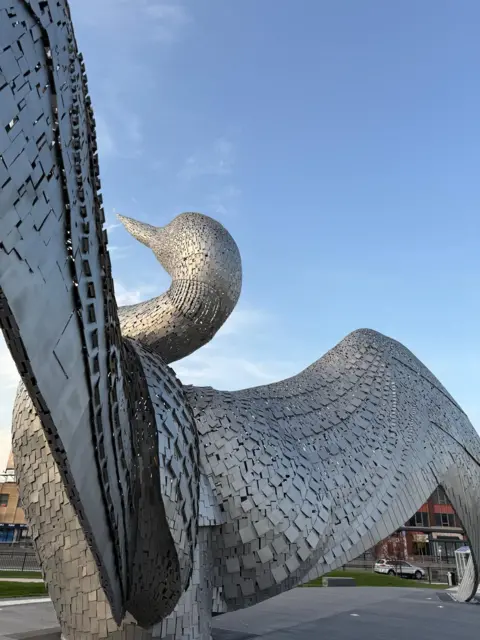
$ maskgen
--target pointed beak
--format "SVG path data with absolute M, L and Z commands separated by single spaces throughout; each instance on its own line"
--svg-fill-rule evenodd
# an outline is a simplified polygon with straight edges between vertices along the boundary
M 146 246 L 152 249 L 152 242 L 158 232 L 157 227 L 136 220 L 128 217 L 117 214 L 118 219 L 129 233 L 137 240 Z

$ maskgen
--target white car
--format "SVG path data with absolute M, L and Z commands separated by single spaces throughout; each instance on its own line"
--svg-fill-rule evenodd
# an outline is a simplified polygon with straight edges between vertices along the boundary
M 374 568 L 374 572 L 390 575 L 395 575 L 402 577 L 414 578 L 420 581 L 425 575 L 425 570 L 408 562 L 400 560 L 380 560 L 375 563 Z

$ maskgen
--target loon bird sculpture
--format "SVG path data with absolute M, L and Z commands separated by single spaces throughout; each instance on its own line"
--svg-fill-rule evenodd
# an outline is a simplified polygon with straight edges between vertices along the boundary
M 103 217 L 94 120 L 83 62 L 77 50 L 67 0 L 0 0 L 3 86 L 0 90 L 0 178 L 0 325 L 22 378 L 13 413 L 13 444 L 22 500 L 48 588 L 65 639 L 210 638 L 212 615 L 255 604 L 348 562 L 393 532 L 417 511 L 439 483 L 444 487 L 469 536 L 472 557 L 457 596 L 466 602 L 477 592 L 480 549 L 480 440 L 465 414 L 440 383 L 403 345 L 372 330 L 357 330 L 299 375 L 278 383 L 231 393 L 182 385 L 168 365 L 208 343 L 233 310 L 241 291 L 241 258 L 233 238 L 217 221 L 197 213 L 184 213 L 161 229 L 123 217 L 125 228 L 152 251 L 173 279 L 169 291 L 151 301 L 117 309 Z

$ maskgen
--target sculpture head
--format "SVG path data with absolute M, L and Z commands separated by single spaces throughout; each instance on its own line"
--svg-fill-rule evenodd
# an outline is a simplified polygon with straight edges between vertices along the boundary
M 160 263 L 171 277 L 173 281 L 193 281 L 207 285 L 213 288 L 233 310 L 240 296 L 242 281 L 242 269 L 240 253 L 236 244 L 229 232 L 217 221 L 203 214 L 189 212 L 180 214 L 164 227 L 158 227 L 123 216 L 117 216 L 127 231 L 137 240 L 151 249 Z
M 209 217 L 198 213 L 183 213 L 164 227 L 157 227 L 122 216 L 118 217 L 131 235 L 151 249 L 172 280 L 169 290 L 153 300 L 128 307 L 119 308 L 119 317 L 123 336 L 139 340 L 150 347 L 168 363 L 185 357 L 209 342 L 225 322 L 235 307 L 241 292 L 242 272 L 240 253 L 234 240 L 221 224 Z

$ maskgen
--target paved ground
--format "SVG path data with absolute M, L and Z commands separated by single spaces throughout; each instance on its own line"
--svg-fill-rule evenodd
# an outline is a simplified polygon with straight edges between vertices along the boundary
M 445 592 L 439 593 L 432 590 L 393 588 L 364 588 L 296 589 L 255 607 L 214 618 L 214 640 L 244 640 L 258 638 L 269 640 L 317 640 L 321 636 L 333 640 L 411 640 L 413 635 L 421 634 L 423 640 L 471 640 L 479 635 L 480 629 L 480 606 L 454 603 Z M 55 633 L 56 621 L 51 603 L 47 602 L 15 606 L 3 606 L 0 600 L 0 638 L 32 638 L 37 635 L 43 640 L 53 640 L 59 636 Z M 33 630 L 44 630 L 41 636 Z
M 0 600 L 0 638 L 27 638 L 30 634 L 35 635 L 39 632 L 43 634 L 48 630 L 58 630 L 58 625 L 52 604 L 49 600 L 32 599 L 29 604 L 19 604 L 12 606 L 8 604 L 14 601 Z M 22 600 L 23 603 L 27 600 Z
M 296 589 L 255 607 L 215 618 L 217 640 L 233 640 L 259 637 L 269 640 L 317 640 L 320 636 L 333 640 L 411 640 L 413 634 L 421 634 L 423 640 L 470 640 L 480 633 L 480 606 L 454 603 L 447 594 L 436 592 L 432 590 L 393 588 L 363 588 Z
M 0 576 L 0 582 L 7 582 L 28 583 L 44 583 L 43 579 L 39 578 L 23 578 L 19 577 L 5 578 Z

